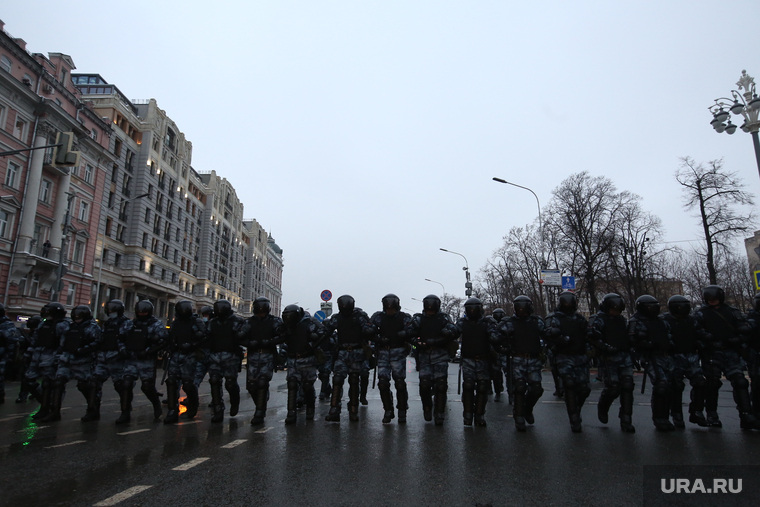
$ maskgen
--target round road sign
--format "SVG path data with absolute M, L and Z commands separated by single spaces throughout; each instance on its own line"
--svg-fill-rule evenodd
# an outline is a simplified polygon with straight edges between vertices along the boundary
M 330 301 L 332 298 L 332 294 L 330 290 L 323 290 L 320 296 L 323 301 Z

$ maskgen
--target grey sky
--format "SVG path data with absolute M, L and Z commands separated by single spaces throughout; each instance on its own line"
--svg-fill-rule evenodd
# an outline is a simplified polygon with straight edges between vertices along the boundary
M 672 176 L 683 155 L 704 162 L 723 157 L 726 169 L 738 171 L 755 195 L 760 187 L 750 135 L 739 131 L 732 136 L 713 132 L 707 108 L 716 97 L 729 95 L 744 68 L 760 82 L 757 21 L 760 17 L 759 1 L 516 2 L 510 1 L 305 1 L 131 2 L 117 6 L 86 0 L 68 4 L 30 0 L 5 4 L 0 15 L 11 35 L 25 39 L 31 52 L 70 54 L 80 72 L 99 73 L 133 99 L 155 98 L 193 144 L 193 166 L 197 171 L 215 170 L 234 184 L 249 217 L 261 221 L 284 250 L 283 304 L 297 302 L 314 312 L 322 289 L 351 294 L 368 313 L 378 309 L 382 295 L 395 291 L 406 309 L 418 311 L 422 297 L 442 290 L 425 277 L 443 283 L 447 292 L 464 295 L 463 259 L 438 250 L 443 247 L 466 255 L 474 277 L 511 227 L 532 222 L 537 214 L 535 199 L 529 192 L 490 181 L 494 175 L 534 189 L 545 206 L 554 188 L 569 174 L 585 170 L 610 177 L 619 187 L 642 195 L 645 209 L 662 218 L 669 242 L 699 238 L 696 223 L 681 207 L 680 189 Z

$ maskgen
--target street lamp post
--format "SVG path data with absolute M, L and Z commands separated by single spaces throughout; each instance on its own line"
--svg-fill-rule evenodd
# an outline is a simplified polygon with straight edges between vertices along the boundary
M 101 250 L 99 264 L 97 284 L 96 285 L 94 314 L 96 319 L 98 318 L 100 303 L 99 299 L 101 294 L 102 266 L 104 261 L 105 240 L 105 223 L 101 234 L 99 226 L 98 236 L 102 238 L 101 245 Z M 124 203 L 129 203 L 150 195 L 148 193 L 144 193 L 133 198 L 121 200 Z M 103 211 L 112 209 L 112 206 L 108 206 L 104 203 L 100 203 L 101 209 Z
M 723 97 L 715 99 L 715 103 L 708 108 L 713 115 L 713 119 L 710 123 L 718 133 L 727 132 L 730 136 L 736 131 L 737 126 L 731 122 L 730 114 L 743 116 L 744 122 L 739 128 L 744 131 L 751 134 L 759 173 L 760 175 L 760 141 L 758 134 L 760 127 L 760 99 L 757 95 L 754 79 L 743 70 L 742 75 L 736 85 L 740 90 L 731 90 L 732 98 Z
M 529 191 L 535 198 L 537 205 L 539 225 L 540 245 L 540 261 L 541 269 L 546 269 L 548 265 L 548 261 L 546 257 L 545 239 L 544 226 L 541 211 L 540 201 L 536 193 L 532 189 L 512 182 L 507 181 L 501 178 L 493 177 L 492 179 L 497 182 L 509 185 Z M 549 295 L 547 289 L 546 294 L 546 310 L 548 313 L 549 305 Z M 539 293 L 543 292 L 543 288 L 541 283 L 539 283 Z
M 470 297 L 472 294 L 472 285 L 470 277 L 469 267 L 468 262 L 466 258 L 463 254 L 445 249 L 444 248 L 440 248 L 441 251 L 461 256 L 465 261 L 465 267 L 461 268 L 465 271 L 466 276 L 465 293 L 466 297 Z
M 445 288 L 443 284 L 437 281 L 426 278 L 425 281 L 438 284 L 442 287 L 442 295 L 445 296 L 446 290 L 445 292 Z

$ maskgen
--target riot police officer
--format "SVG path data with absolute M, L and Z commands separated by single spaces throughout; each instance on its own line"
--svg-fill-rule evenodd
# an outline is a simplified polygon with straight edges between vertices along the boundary
M 491 362 L 491 379 L 493 387 L 494 398 L 494 402 L 499 402 L 505 387 L 505 378 L 504 363 L 506 360 L 503 355 L 499 345 L 494 345 L 497 358 L 497 360 Z M 491 317 L 495 320 L 497 324 L 504 318 L 506 317 L 506 312 L 501 308 L 496 308 L 491 312 Z
M 17 355 L 19 363 L 19 373 L 20 385 L 18 397 L 16 398 L 15 403 L 24 403 L 30 395 L 34 396 L 34 394 L 29 392 L 25 378 L 25 374 L 28 367 L 30 358 L 27 352 L 31 343 L 32 337 L 42 320 L 41 315 L 33 315 L 26 322 L 26 329 L 22 331 L 18 346 Z
M 363 310 L 355 307 L 355 299 L 349 295 L 343 295 L 338 298 L 338 313 L 331 316 L 324 324 L 328 338 L 335 333 L 335 358 L 333 370 L 333 381 L 330 408 L 325 420 L 336 422 L 340 421 L 341 401 L 344 382 L 348 377 L 349 389 L 348 411 L 350 421 L 358 421 L 358 412 L 360 392 L 360 378 L 364 372 L 368 374 L 367 360 L 371 354 L 367 338 L 372 335 L 372 326 L 369 321 L 369 317 Z
M 407 329 L 411 322 L 412 317 L 408 313 L 402 312 L 399 298 L 394 294 L 388 294 L 381 299 L 382 311 L 375 312 L 370 320 L 374 328 L 373 340 L 377 363 L 378 386 L 384 411 L 382 422 L 388 424 L 395 417 L 393 403 L 393 395 L 391 391 L 391 379 L 393 379 L 396 390 L 397 398 L 398 421 L 401 425 L 406 422 L 406 416 L 408 408 L 408 392 L 406 382 L 406 364 L 410 349 Z
M 643 365 L 652 385 L 651 405 L 652 419 L 656 429 L 660 431 L 671 431 L 676 428 L 669 420 L 670 412 L 674 364 L 671 354 L 674 347 L 670 334 L 669 326 L 665 320 L 659 318 L 660 310 L 659 300 L 650 295 L 641 295 L 635 302 L 636 311 L 630 318 L 628 322 L 628 331 L 631 342 Z
M 0 404 L 5 403 L 5 380 L 6 364 L 15 360 L 16 351 L 18 344 L 22 337 L 20 332 L 6 315 L 5 305 L 0 304 Z
M 45 419 L 50 413 L 52 396 L 58 360 L 58 353 L 63 335 L 69 325 L 66 319 L 66 311 L 62 304 L 55 301 L 44 306 L 41 310 L 41 315 L 44 319 L 32 336 L 30 346 L 27 352 L 30 356 L 30 363 L 25 376 L 26 388 L 32 393 L 36 393 L 38 388 L 37 379 L 42 379 L 42 389 L 35 397 L 40 400 L 40 408 L 31 418 L 36 419 Z
M 294 424 L 297 420 L 296 406 L 299 391 L 303 392 L 306 419 L 310 421 L 314 419 L 316 394 L 314 386 L 317 376 L 317 356 L 322 354 L 320 345 L 326 337 L 326 330 L 318 320 L 310 316 L 300 307 L 296 305 L 289 305 L 283 310 L 282 317 L 283 324 L 282 333 L 283 347 L 286 354 L 287 382 L 288 395 L 287 402 L 287 416 L 284 424 Z
M 197 352 L 196 370 L 194 380 L 194 385 L 199 388 L 205 377 L 208 372 L 209 364 L 209 351 L 205 340 L 201 345 Z M 214 317 L 213 311 L 213 307 L 206 305 L 201 308 L 199 314 L 204 325 L 207 334 L 210 320 Z
M 61 342 L 60 353 L 51 402 L 50 414 L 41 421 L 46 422 L 57 421 L 61 419 L 60 411 L 66 383 L 72 378 L 77 379 L 77 388 L 85 398 L 87 405 L 86 414 L 80 419 L 84 422 L 99 420 L 99 395 L 96 384 L 92 375 L 95 357 L 101 341 L 101 330 L 91 313 L 90 308 L 85 305 L 78 305 L 71 312 L 72 321 L 64 332 Z
M 204 323 L 198 316 L 194 315 L 192 301 L 182 300 L 175 305 L 175 317 L 168 334 L 167 349 L 165 353 L 168 354 L 166 383 L 167 387 L 167 414 L 164 420 L 164 424 L 172 424 L 177 422 L 179 417 L 179 390 L 180 384 L 187 395 L 185 416 L 189 419 L 195 418 L 199 405 L 198 391 L 194 383 L 196 368 L 196 352 L 199 345 L 206 337 L 206 328 Z
M 473 297 L 468 299 L 464 305 L 465 315 L 458 319 L 456 326 L 461 338 L 461 364 L 463 384 L 462 388 L 463 420 L 465 426 L 471 426 L 474 420 L 476 426 L 486 427 L 485 414 L 491 380 L 492 367 L 496 354 L 492 345 L 500 340 L 496 320 L 489 316 L 485 316 L 481 300 Z
M 209 351 L 209 369 L 213 414 L 211 422 L 218 423 L 223 421 L 225 409 L 223 400 L 222 381 L 229 395 L 230 401 L 230 417 L 238 414 L 240 402 L 240 388 L 236 378 L 241 370 L 243 353 L 238 333 L 243 322 L 234 312 L 229 301 L 221 298 L 213 304 L 214 316 L 209 322 L 206 344 Z
M 246 387 L 254 402 L 256 409 L 250 424 L 254 425 L 263 424 L 266 413 L 270 382 L 273 376 L 277 351 L 277 346 L 281 341 L 282 327 L 283 323 L 281 318 L 271 314 L 271 303 L 265 296 L 254 299 L 253 306 L 253 315 L 244 322 L 239 333 L 241 344 L 247 348 L 247 364 Z M 292 412 L 289 407 L 286 425 L 295 422 L 295 407 Z
M 708 425 L 703 412 L 704 408 L 706 383 L 699 356 L 702 345 L 700 339 L 701 334 L 696 321 L 691 312 L 691 302 L 682 295 L 675 295 L 668 299 L 668 311 L 662 317 L 669 325 L 674 347 L 672 356 L 674 365 L 671 387 L 672 388 L 670 413 L 675 427 L 681 429 L 685 427 L 682 406 L 682 397 L 685 387 L 684 378 L 688 378 L 691 385 L 689 412 L 689 421 L 703 427 Z
M 760 418 L 760 291 L 753 297 L 753 307 L 746 316 L 751 329 L 751 331 L 744 354 L 750 379 L 750 394 L 753 412 L 756 418 Z
M 619 417 L 622 432 L 635 433 L 635 428 L 632 423 L 633 397 L 634 384 L 633 377 L 633 362 L 631 352 L 631 342 L 627 330 L 627 321 L 621 314 L 625 308 L 625 303 L 620 295 L 612 292 L 604 296 L 600 305 L 599 312 L 593 316 L 589 324 L 589 337 L 595 348 L 600 361 L 599 367 L 602 371 L 602 377 L 604 385 L 598 404 L 598 419 L 605 425 L 608 421 L 608 412 L 612 402 L 620 396 L 620 406 Z
M 544 321 L 534 314 L 534 309 L 532 301 L 528 296 L 520 295 L 513 300 L 514 315 L 502 321 L 500 328 L 501 339 L 507 346 L 510 357 L 510 369 L 512 376 L 513 390 L 513 414 L 516 429 L 520 432 L 526 431 L 526 423 L 534 424 L 533 409 L 543 393 L 543 389 L 541 385 L 541 374 L 544 361 L 543 357 L 544 353 L 542 339 L 545 327 Z
M 448 386 L 448 370 L 449 362 L 456 352 L 459 333 L 458 329 L 449 316 L 441 311 L 441 301 L 436 295 L 428 295 L 423 300 L 423 312 L 414 315 L 409 330 L 409 335 L 418 350 L 419 384 L 419 390 L 423 408 L 423 415 L 426 422 L 435 419 L 435 424 L 440 425 L 444 424 Z
M 123 374 L 125 363 L 125 359 L 119 351 L 119 344 L 125 342 L 132 327 L 132 321 L 124 313 L 126 308 L 121 300 L 114 299 L 105 304 L 106 320 L 103 325 L 102 338 L 96 360 L 93 375 L 99 400 L 102 395 L 102 385 L 111 377 L 116 392 L 121 396 L 123 389 Z
M 747 321 L 738 309 L 732 307 L 725 303 L 725 293 L 722 287 L 715 285 L 709 285 L 703 289 L 702 295 L 704 304 L 695 313 L 695 317 L 703 331 L 703 341 L 705 348 L 703 358 L 703 369 L 707 382 L 705 403 L 708 427 L 722 427 L 717 411 L 718 396 L 721 385 L 721 375 L 725 375 L 732 385 L 734 398 L 740 418 L 741 429 L 760 429 L 760 423 L 753 413 L 749 391 L 749 383 L 744 374 L 741 354 L 746 347 L 751 329 Z
M 564 387 L 564 399 L 572 431 L 577 433 L 582 431 L 581 409 L 590 392 L 589 381 L 589 358 L 587 354 L 590 347 L 588 340 L 588 322 L 577 310 L 578 304 L 576 295 L 569 291 L 565 291 L 560 294 L 558 302 L 558 309 L 546 318 L 546 336 L 555 358 L 557 370 Z
M 140 300 L 135 306 L 135 317 L 131 322 L 131 326 L 119 345 L 120 353 L 125 359 L 120 395 L 121 409 L 122 413 L 115 423 L 122 424 L 130 421 L 132 404 L 133 389 L 137 379 L 141 380 L 141 390 L 152 404 L 155 420 L 159 420 L 162 414 L 161 404 L 155 383 L 157 352 L 165 346 L 167 332 L 163 322 L 153 315 L 154 305 L 148 300 Z

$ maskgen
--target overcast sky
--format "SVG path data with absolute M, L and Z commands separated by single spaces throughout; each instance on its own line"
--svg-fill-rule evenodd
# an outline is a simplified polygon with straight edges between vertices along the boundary
M 388 291 L 400 295 L 404 309 L 418 312 L 425 294 L 442 292 L 439 281 L 448 293 L 464 295 L 463 258 L 438 250 L 442 247 L 465 255 L 474 278 L 510 228 L 533 222 L 537 215 L 536 200 L 530 192 L 491 181 L 494 175 L 533 189 L 544 207 L 554 188 L 570 174 L 586 170 L 642 196 L 644 208 L 662 219 L 668 242 L 699 238 L 697 223 L 681 206 L 680 188 L 672 176 L 684 155 L 702 162 L 723 158 L 726 169 L 738 171 L 755 195 L 760 189 L 751 136 L 738 130 L 733 136 L 713 132 L 707 107 L 718 97 L 729 95 L 744 68 L 760 83 L 760 1 L 684 1 L 359 1 L 133 1 L 122 4 L 87 0 L 65 3 L 30 0 L 6 3 L 0 13 L 7 32 L 26 41 L 29 52 L 69 54 L 81 73 L 98 73 L 132 99 L 155 99 L 193 144 L 193 167 L 198 171 L 215 170 L 235 186 L 248 218 L 257 218 L 284 250 L 283 304 L 297 303 L 313 312 L 319 309 L 319 292 L 350 293 L 370 315 Z

